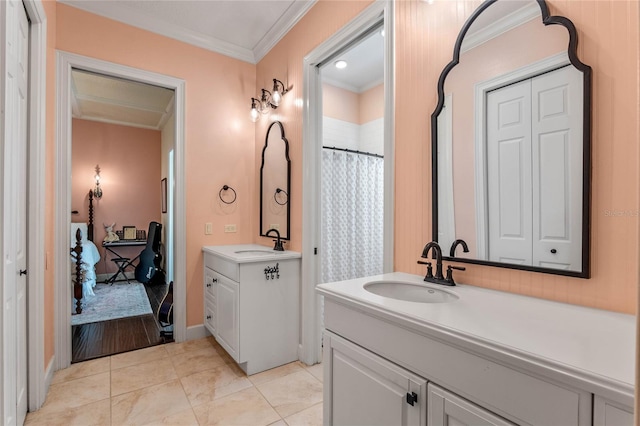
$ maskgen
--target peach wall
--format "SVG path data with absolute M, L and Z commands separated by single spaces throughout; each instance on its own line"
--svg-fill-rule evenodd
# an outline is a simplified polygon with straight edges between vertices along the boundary
M 180 78 L 186 81 L 185 137 L 186 195 L 186 222 L 187 326 L 202 324 L 203 312 L 202 258 L 201 247 L 207 245 L 245 243 L 251 241 L 257 233 L 258 222 L 257 203 L 254 126 L 249 119 L 250 98 L 256 94 L 255 65 L 240 61 L 58 3 L 57 8 L 57 35 L 56 47 L 61 50 Z M 225 183 L 235 188 L 238 195 L 237 202 L 230 207 L 218 201 L 218 191 Z M 224 224 L 237 224 L 237 233 L 224 233 Z M 213 235 L 204 235 L 205 221 L 213 223 Z
M 547 2 L 552 14 L 567 16 L 576 25 L 579 35 L 578 57 L 593 68 L 593 145 L 591 253 L 592 276 L 589 280 L 466 264 L 467 271 L 458 274 L 460 281 L 484 287 L 576 304 L 635 314 L 636 309 L 638 258 L 638 185 L 638 115 L 639 4 L 635 1 L 551 1 Z M 425 243 L 431 239 L 430 140 L 430 122 L 423 112 L 432 113 L 436 103 L 435 87 L 441 70 L 451 59 L 453 43 L 465 20 L 480 2 L 476 1 L 424 2 L 415 0 L 396 3 L 396 145 L 395 270 L 423 274 L 424 269 L 414 264 Z M 613 211 L 624 212 L 619 216 L 611 215 Z
M 359 102 L 360 106 L 359 111 L 359 124 L 363 124 L 384 117 L 384 84 L 380 84 L 364 92 L 359 95 Z
M 328 117 L 356 124 L 363 124 L 384 117 L 384 85 L 382 84 L 374 87 L 362 93 L 357 93 L 325 83 L 323 85 L 323 115 Z
M 106 234 L 104 224 L 110 225 L 116 223 L 115 230 L 121 230 L 123 226 L 134 226 L 138 229 L 148 230 L 149 221 L 160 221 L 161 213 L 160 181 L 161 177 L 161 131 L 151 130 L 85 120 L 72 119 L 72 210 L 77 210 L 80 214 L 72 216 L 72 221 L 84 222 L 88 221 L 88 192 L 93 186 L 96 163 L 101 167 L 101 185 L 103 193 L 102 199 L 94 199 L 94 242 L 100 251 L 102 260 L 96 266 L 96 273 L 113 273 L 118 269 L 110 260 L 113 256 L 105 252 L 100 245 Z M 122 247 L 116 251 L 123 256 L 133 258 L 145 247 Z
M 56 1 L 42 1 L 47 19 L 46 78 L 46 144 L 45 155 L 46 169 L 45 174 L 46 178 L 45 199 L 45 260 L 44 305 L 44 368 L 46 369 L 53 359 L 55 347 L 54 289 L 54 245 L 55 229 L 54 225 L 55 199 L 54 185 L 56 180 L 55 159 L 56 100 L 55 96 L 56 88 L 56 61 L 55 56 L 57 24 Z
M 325 83 L 322 85 L 323 91 L 323 115 L 328 117 L 356 124 L 360 123 L 359 117 L 360 105 L 359 95 L 354 92 Z

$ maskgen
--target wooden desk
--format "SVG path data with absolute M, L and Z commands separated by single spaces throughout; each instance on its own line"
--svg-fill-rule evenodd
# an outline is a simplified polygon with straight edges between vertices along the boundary
M 106 251 L 112 253 L 115 257 L 122 258 L 123 256 L 117 252 L 117 248 L 125 247 L 144 246 L 147 244 L 147 240 L 117 240 L 119 241 L 107 242 L 103 241 L 102 245 L 105 249 L 105 263 L 106 261 Z M 140 254 L 130 260 L 123 268 L 124 269 L 130 266 L 136 267 L 135 262 L 139 259 Z M 118 274 L 117 270 L 110 278 L 104 282 L 115 282 L 114 277 Z M 123 281 L 122 279 L 117 281 Z

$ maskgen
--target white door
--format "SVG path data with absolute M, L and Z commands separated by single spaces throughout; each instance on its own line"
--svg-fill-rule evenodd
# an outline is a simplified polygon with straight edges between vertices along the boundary
M 489 222 L 489 260 L 548 268 L 576 270 L 581 267 L 582 223 L 582 98 L 582 75 L 572 67 L 566 67 L 490 92 L 487 96 L 487 175 Z
M 3 295 L 3 365 L 4 381 L 3 386 L 4 424 L 23 424 L 27 409 L 27 397 L 26 386 L 27 382 L 26 275 L 26 251 L 27 131 L 27 108 L 29 25 L 22 1 L 3 1 L 0 7 L 0 14 L 5 31 L 3 35 L 4 89 L 2 108 L 4 126 L 3 139 L 3 201 Z
M 569 66 L 532 79 L 532 144 L 533 162 L 532 167 L 533 177 L 533 254 L 534 266 L 559 269 L 577 270 L 581 268 L 582 225 L 583 131 L 582 125 L 583 79 L 582 73 L 573 67 Z
M 527 80 L 489 93 L 487 97 L 487 166 L 489 242 L 489 260 L 493 261 L 526 265 L 532 265 L 532 225 L 531 163 L 531 82 Z

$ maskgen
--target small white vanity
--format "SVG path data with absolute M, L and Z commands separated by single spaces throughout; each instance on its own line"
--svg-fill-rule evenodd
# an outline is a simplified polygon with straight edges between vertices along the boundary
M 403 273 L 392 273 L 373 277 L 319 285 L 318 292 L 324 296 L 324 424 L 406 425 L 487 424 L 503 425 L 520 424 L 543 425 L 633 425 L 635 345 L 635 316 L 554 302 L 469 286 L 446 287 L 424 283 L 422 277 Z M 427 293 L 421 302 L 401 300 L 414 298 L 416 291 Z
M 204 259 L 204 324 L 207 329 L 247 374 L 252 374 L 298 360 L 299 320 L 300 253 L 289 251 L 276 251 L 268 247 L 250 244 L 244 245 L 210 246 L 203 247 Z

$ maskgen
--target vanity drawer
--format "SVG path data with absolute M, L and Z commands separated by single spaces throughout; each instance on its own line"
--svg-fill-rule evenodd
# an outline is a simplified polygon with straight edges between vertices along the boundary
M 205 252 L 204 255 L 204 259 L 205 267 L 210 269 L 221 274 L 234 281 L 239 282 L 239 264 L 215 255 Z
M 219 274 L 209 268 L 205 267 L 204 280 L 204 293 L 205 299 L 208 298 L 215 300 L 215 285 L 218 279 Z

